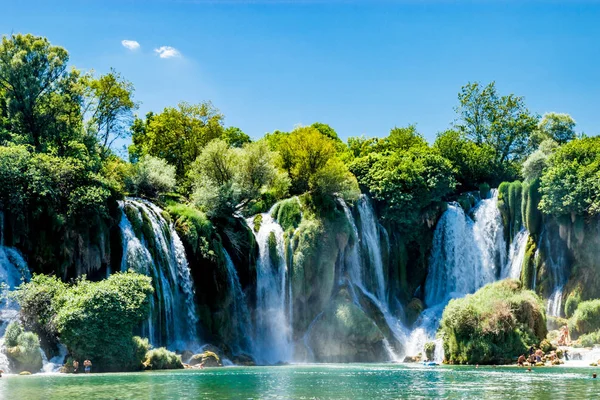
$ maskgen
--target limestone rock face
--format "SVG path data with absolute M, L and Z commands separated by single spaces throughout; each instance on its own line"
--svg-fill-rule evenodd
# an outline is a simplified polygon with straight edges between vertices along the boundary
M 309 333 L 308 341 L 316 362 L 379 362 L 387 360 L 383 333 L 361 308 L 353 302 L 347 290 L 343 288 L 315 321 Z

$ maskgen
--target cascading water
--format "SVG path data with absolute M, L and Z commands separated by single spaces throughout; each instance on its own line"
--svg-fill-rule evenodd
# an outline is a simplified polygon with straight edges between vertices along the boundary
M 434 234 L 433 244 L 425 286 L 425 302 L 428 308 L 421 313 L 409 340 L 409 350 L 413 356 L 423 351 L 424 344 L 429 341 L 433 341 L 445 306 L 450 299 L 462 297 L 477 290 L 486 284 L 494 281 L 506 263 L 506 245 L 503 234 L 502 220 L 497 205 L 498 193 L 494 190 L 491 198 L 482 200 L 476 206 L 473 212 L 474 220 L 465 214 L 459 204 L 451 203 L 438 222 Z M 436 347 L 436 358 L 441 356 L 441 350 Z
M 550 297 L 548 298 L 546 311 L 548 316 L 560 317 L 562 313 L 562 305 L 563 289 L 568 280 L 568 272 L 565 267 L 568 265 L 566 244 L 561 240 L 558 233 L 546 229 L 542 232 L 541 245 L 544 249 L 546 268 L 549 274 L 552 289 Z
M 383 265 L 378 224 L 368 197 L 365 195 L 360 195 L 357 206 L 360 218 L 361 226 L 361 243 L 363 251 L 368 255 L 369 265 L 374 275 L 375 284 L 373 290 L 380 302 L 386 303 L 385 286 L 386 286 L 383 269 Z
M 282 227 L 271 217 L 270 212 L 262 214 L 262 219 L 259 231 L 254 233 L 259 249 L 259 257 L 257 269 L 257 297 L 255 325 L 255 353 L 258 360 L 264 363 L 270 364 L 289 361 L 292 355 L 291 338 L 291 329 L 290 316 L 286 314 L 286 284 L 288 276 L 288 271 L 284 248 L 284 233 Z M 253 217 L 247 221 L 249 226 L 253 226 Z
M 223 249 L 227 271 L 229 287 L 232 298 L 232 310 L 231 314 L 232 319 L 232 323 L 237 341 L 237 352 L 245 352 L 253 354 L 254 350 L 253 335 L 253 331 L 250 314 L 245 296 L 240 283 L 236 268 L 230 256 L 227 251 Z
M 346 253 L 344 262 L 346 271 L 351 284 L 355 286 L 376 306 L 383 316 L 396 341 L 406 343 L 407 333 L 401 321 L 390 312 L 388 304 L 385 300 L 385 282 L 383 274 L 383 264 L 381 254 L 381 248 L 375 216 L 367 198 L 363 195 L 359 201 L 358 208 L 361 224 L 362 235 L 359 235 L 352 212 L 342 198 L 338 198 L 338 202 L 342 207 L 348 221 L 352 227 L 355 237 L 360 243 L 354 243 Z M 377 296 L 365 287 L 364 277 L 368 276 L 369 272 L 361 258 L 361 247 L 368 252 L 369 261 L 367 265 L 371 267 L 377 280 Z M 386 348 L 391 360 L 395 361 L 400 358 L 386 340 Z M 353 294 L 354 303 L 361 308 L 358 296 Z
M 8 299 L 5 295 L 5 291 L 10 291 L 14 289 L 23 282 L 27 282 L 32 277 L 27 264 L 17 249 L 10 247 L 4 246 L 4 215 L 0 211 L 0 339 L 0 370 L 9 371 L 9 362 L 4 352 L 4 336 L 6 328 L 10 322 L 17 320 L 18 314 L 18 305 Z
M 505 267 L 502 272 L 501 277 L 502 279 L 509 278 L 520 280 L 523 263 L 525 256 L 526 248 L 529 237 L 529 232 L 523 228 L 514 238 L 511 244 L 509 252 L 509 259 Z
M 193 284 L 183 245 L 172 224 L 168 223 L 162 215 L 162 210 L 148 201 L 129 198 L 119 203 L 122 213 L 120 224 L 123 246 L 122 271 L 130 269 L 151 276 L 155 292 L 150 305 L 151 310 L 149 319 L 141 331 L 155 346 L 164 345 L 174 348 L 196 344 L 198 318 L 195 305 Z

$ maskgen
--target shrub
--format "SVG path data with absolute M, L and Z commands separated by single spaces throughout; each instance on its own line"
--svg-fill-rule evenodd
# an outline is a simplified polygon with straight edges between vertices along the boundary
M 511 362 L 513 358 L 525 352 L 530 345 L 539 343 L 547 335 L 545 313 L 541 299 L 532 291 L 524 290 L 518 281 L 506 280 L 486 285 L 474 294 L 461 299 L 452 300 L 444 311 L 440 325 L 441 335 L 444 339 L 444 348 L 445 358 L 451 363 L 483 363 L 490 364 Z
M 215 255 L 214 251 L 211 247 L 212 236 L 214 231 L 213 225 L 206 215 L 194 206 L 175 203 L 168 206 L 167 209 L 175 223 L 176 229 L 184 242 L 194 253 L 194 255 L 200 255 L 206 259 L 214 259 Z
M 585 347 L 593 347 L 596 345 L 600 344 L 600 330 L 580 336 L 578 341 L 579 341 L 580 346 Z
M 147 352 L 145 356 L 144 366 L 149 369 L 155 370 L 170 369 L 179 369 L 183 368 L 183 365 L 180 356 L 170 351 L 163 347 L 155 349 L 153 349 Z
M 16 322 L 12 322 L 7 328 L 5 336 L 6 353 L 11 363 L 13 372 L 23 372 L 21 371 L 38 372 L 42 367 L 42 359 L 40 351 L 39 340 L 38 336 L 34 333 L 24 331 L 21 325 Z
M 600 330 L 600 299 L 581 302 L 570 320 L 570 326 L 571 330 L 579 334 L 585 334 Z
M 145 195 L 153 198 L 157 197 L 159 193 L 163 193 L 172 191 L 176 184 L 176 168 L 170 165 L 163 159 L 148 155 L 144 155 L 135 166 L 131 181 L 132 187 L 132 191 L 139 195 Z
M 300 203 L 297 197 L 292 198 L 284 200 L 279 203 L 276 210 L 277 214 L 274 216 L 278 222 L 282 227 L 284 231 L 291 229 L 296 229 L 300 223 L 302 218 L 302 215 Z
M 481 199 L 485 199 L 489 198 L 490 194 L 490 185 L 486 183 L 483 183 L 479 185 L 479 189 L 480 197 Z
M 570 318 L 574 314 L 578 307 L 581 302 L 581 291 L 578 289 L 576 289 L 567 296 L 564 307 L 565 317 Z
M 36 274 L 30 282 L 22 285 L 17 290 L 16 297 L 22 307 L 37 304 L 29 299 L 30 294 L 43 292 L 45 287 L 58 288 L 53 295 L 48 297 L 49 304 L 45 304 L 42 308 L 44 312 L 39 319 L 35 320 L 35 315 L 29 315 L 34 310 L 30 307 L 26 312 L 29 318 L 35 326 L 45 327 L 47 323 L 54 327 L 62 343 L 66 345 L 71 355 L 77 360 L 88 359 L 92 360 L 95 369 L 101 371 L 126 371 L 139 369 L 145 352 L 140 350 L 144 348 L 144 342 L 133 338 L 133 329 L 148 316 L 149 298 L 153 291 L 150 277 L 131 272 L 113 274 L 103 281 L 91 282 L 82 277 L 75 284 L 68 286 L 59 283 L 58 279 L 54 277 L 39 278 Z M 50 309 L 54 314 L 44 323 Z
M 428 342 L 426 343 L 425 344 L 424 349 L 427 360 L 433 360 L 434 358 L 436 347 L 436 343 L 434 342 Z

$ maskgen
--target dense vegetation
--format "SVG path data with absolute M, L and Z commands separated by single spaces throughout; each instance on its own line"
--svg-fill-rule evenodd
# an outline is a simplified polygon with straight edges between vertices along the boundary
M 78 360 L 93 359 L 96 371 L 126 371 L 140 369 L 148 348 L 148 341 L 133 337 L 133 332 L 140 322 L 147 318 L 148 312 L 149 298 L 153 291 L 150 278 L 133 272 L 111 274 L 107 279 L 97 282 L 90 282 L 83 277 L 71 285 L 60 282 L 57 278 L 44 275 L 34 275 L 31 281 L 20 286 L 14 295 L 21 308 L 22 322 L 26 328 L 54 342 L 58 339 L 66 346 L 72 358 Z
M 270 210 L 286 232 L 286 250 L 293 261 L 293 281 L 295 328 L 302 332 L 329 300 L 335 281 L 335 263 L 344 245 L 357 241 L 340 204 L 355 204 L 362 192 L 370 198 L 379 220 L 389 233 L 385 272 L 390 283 L 389 297 L 420 311 L 423 305 L 416 291 L 425 279 L 433 229 L 447 201 L 457 200 L 467 208 L 473 198 L 463 194 L 472 191 L 488 197 L 490 187 L 497 187 L 507 244 L 524 225 L 530 232 L 521 282 L 547 296 L 552 283 L 538 246 L 543 231 L 566 232 L 574 264 L 565 295 L 568 314 L 577 313 L 579 302 L 600 296 L 600 264 L 589 236 L 600 212 L 600 139 L 575 134 L 575 122 L 568 114 L 548 113 L 541 117 L 529 111 L 522 96 L 500 94 L 494 82 L 485 85 L 475 82 L 466 84 L 458 94 L 455 123 L 429 143 L 414 125 L 393 128 L 374 137 L 349 137 L 345 143 L 332 127 L 322 122 L 252 138 L 237 127 L 225 126 L 223 114 L 208 100 L 197 104 L 181 103 L 138 117 L 133 85 L 113 69 L 102 76 L 70 67 L 68 51 L 39 36 L 17 34 L 4 37 L 0 46 L 0 209 L 4 217 L 3 243 L 20 249 L 33 271 L 54 276 L 37 275 L 18 291 L 23 328 L 37 335 L 44 348 L 55 351 L 59 337 L 74 357 L 93 357 L 100 369 L 137 369 L 145 359 L 147 365 L 178 365 L 170 355 L 157 348 L 146 360 L 147 342 L 133 338 L 132 328 L 144 317 L 145 299 L 151 289 L 147 280 L 127 274 L 103 280 L 110 265 L 120 264 L 119 208 L 117 201 L 130 194 L 150 199 L 162 205 L 182 238 L 196 285 L 198 307 L 207 337 L 228 338 L 228 320 L 221 310 L 227 302 L 224 250 L 244 269 L 238 270 L 242 286 L 247 287 L 256 279 L 256 245 L 251 230 L 260 230 L 260 215 L 249 228 L 243 218 Z M 525 342 L 534 342 L 541 332 L 512 311 L 494 317 L 516 321 L 520 331 L 505 332 L 501 326 L 491 326 L 489 308 L 498 304 L 481 303 L 473 330 L 490 341 L 462 343 L 467 338 L 456 333 L 447 353 L 453 362 L 470 362 L 480 356 L 487 362 L 501 362 L 501 351 L 517 352 Z M 505 295 L 519 306 L 537 308 L 529 293 L 504 285 L 485 289 L 478 297 Z M 460 310 L 472 300 L 452 303 L 445 318 L 448 332 L 454 329 L 450 315 L 467 315 Z M 132 140 L 126 154 L 118 152 L 115 145 L 119 139 Z M 506 347 L 498 344 L 499 337 L 507 338 Z M 89 278 L 66 284 L 84 274 Z
M 512 280 L 505 280 L 487 285 L 472 295 L 468 295 L 464 298 L 452 300 L 444 310 L 439 333 L 444 340 L 445 359 L 450 363 L 468 363 L 501 364 L 513 362 L 519 355 L 524 354 L 531 345 L 538 345 L 546 336 L 546 318 L 543 304 L 540 298 L 532 291 L 524 290 L 519 282 Z

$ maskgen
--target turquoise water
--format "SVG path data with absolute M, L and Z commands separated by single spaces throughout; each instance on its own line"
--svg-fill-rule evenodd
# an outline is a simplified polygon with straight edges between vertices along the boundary
M 513 399 L 585 399 L 600 398 L 600 380 L 591 378 L 592 372 L 600 372 L 595 368 L 573 368 L 555 367 L 538 368 L 531 372 L 514 367 L 483 368 L 442 366 L 432 367 L 380 364 L 376 365 L 351 364 L 347 365 L 301 365 L 273 367 L 236 367 L 215 369 L 116 374 L 5 376 L 0 379 L 0 399 L 46 400 L 59 399 L 80 399 L 84 400 L 103 399 L 353 399 L 444 398 Z

